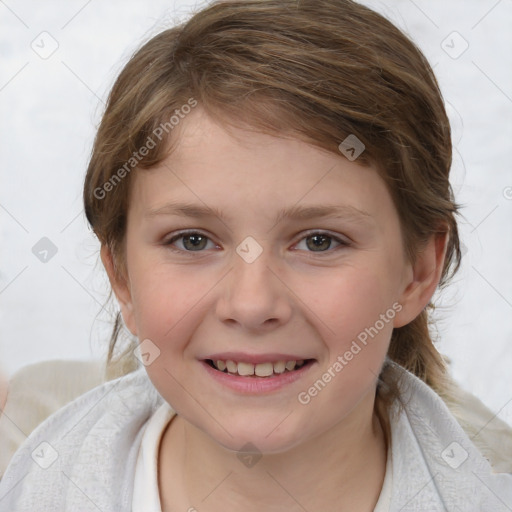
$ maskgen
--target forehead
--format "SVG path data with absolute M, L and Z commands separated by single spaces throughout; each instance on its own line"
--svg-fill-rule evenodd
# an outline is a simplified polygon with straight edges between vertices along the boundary
M 382 209 L 384 203 L 390 206 L 391 199 L 384 183 L 374 167 L 351 162 L 341 154 L 335 154 L 307 143 L 297 137 L 270 135 L 248 129 L 222 125 L 208 116 L 199 106 L 183 120 L 172 134 L 173 138 L 168 157 L 154 168 L 135 171 L 129 209 L 137 208 L 140 214 L 148 215 L 165 208 L 168 203 L 187 203 L 190 216 L 197 216 L 208 211 L 236 217 L 248 209 L 265 215 L 270 209 L 282 217 L 291 212 L 302 217 L 315 213 L 311 208 L 328 206 L 343 208 L 345 214 L 360 212 L 362 217 L 378 214 L 376 207 Z

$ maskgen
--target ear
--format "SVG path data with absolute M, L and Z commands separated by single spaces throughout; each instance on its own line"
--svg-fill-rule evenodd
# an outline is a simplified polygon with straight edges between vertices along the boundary
M 107 273 L 112 288 L 120 306 L 123 319 L 126 326 L 134 336 L 137 336 L 137 332 L 131 294 L 129 284 L 126 279 L 119 275 L 116 269 L 112 253 L 110 249 L 107 245 L 102 245 L 100 252 L 101 259 Z
M 396 315 L 394 321 L 394 327 L 401 327 L 409 323 L 415 319 L 429 303 L 439 283 L 443 268 L 446 252 L 448 237 L 448 233 L 444 232 L 433 235 L 422 250 L 418 253 L 414 265 L 410 265 L 404 283 L 404 288 L 398 301 L 402 305 L 402 309 Z

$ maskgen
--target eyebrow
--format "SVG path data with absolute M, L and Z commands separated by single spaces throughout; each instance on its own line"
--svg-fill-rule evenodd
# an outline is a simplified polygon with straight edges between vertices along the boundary
M 288 208 L 284 208 L 278 211 L 275 220 L 276 224 L 286 219 L 306 220 L 315 218 L 339 218 L 356 221 L 369 221 L 374 220 L 372 215 L 368 212 L 349 205 L 337 205 L 305 206 L 295 205 Z M 144 216 L 150 218 L 162 215 L 171 215 L 196 218 L 216 217 L 229 220 L 230 218 L 217 208 L 197 204 L 176 202 L 172 202 L 158 208 L 148 210 Z

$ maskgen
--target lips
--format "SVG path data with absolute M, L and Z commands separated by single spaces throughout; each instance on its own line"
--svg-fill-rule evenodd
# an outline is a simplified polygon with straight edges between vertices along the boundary
M 216 358 L 214 359 L 206 359 L 206 362 L 213 368 L 226 374 L 248 377 L 269 377 L 285 373 L 294 371 L 313 361 L 312 359 L 279 359 L 256 363 L 225 358 L 226 359 Z

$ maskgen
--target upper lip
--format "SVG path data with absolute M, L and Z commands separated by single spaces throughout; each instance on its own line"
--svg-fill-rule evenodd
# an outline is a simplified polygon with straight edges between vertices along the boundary
M 204 358 L 204 360 L 211 360 L 215 361 L 220 360 L 225 361 L 230 360 L 236 362 L 242 362 L 256 364 L 281 361 L 294 361 L 312 359 L 307 357 L 294 354 L 275 353 L 257 354 L 252 354 L 237 352 L 223 352 L 221 353 L 215 353 Z

